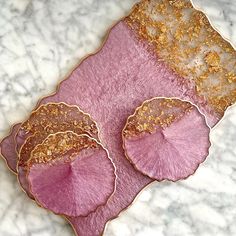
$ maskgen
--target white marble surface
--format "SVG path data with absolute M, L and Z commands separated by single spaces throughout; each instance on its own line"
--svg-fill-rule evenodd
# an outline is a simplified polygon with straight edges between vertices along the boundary
M 115 21 L 124 15 L 137 0 L 33 0 L 0 0 L 0 134 L 2 138 L 7 133 L 9 128 L 14 122 L 21 121 L 34 106 L 39 97 L 54 91 L 56 85 L 78 62 L 82 57 L 98 48 L 107 29 Z M 234 143 L 236 135 L 236 107 L 228 110 L 224 119 L 211 133 L 212 146 L 209 157 L 192 178 L 175 184 L 166 182 L 153 184 L 139 195 L 135 203 L 117 219 L 108 224 L 105 236 L 220 236 L 236 236 L 236 148 Z M 61 218 L 41 209 L 28 199 L 18 186 L 15 176 L 8 171 L 3 160 L 0 160 L 0 236 L 66 236 L 73 235 L 72 229 Z M 220 32 L 236 45 L 236 1 L 228 0 L 194 0 L 195 5 L 203 9 Z

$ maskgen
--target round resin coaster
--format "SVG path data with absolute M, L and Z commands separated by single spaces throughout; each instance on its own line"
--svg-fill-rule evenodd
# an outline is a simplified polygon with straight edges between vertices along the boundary
M 195 172 L 199 165 L 204 161 L 207 156 L 210 145 L 209 136 L 210 130 L 206 123 L 204 116 L 198 110 L 195 106 L 188 102 L 173 98 L 154 98 L 143 103 L 128 120 L 122 134 L 123 140 L 123 146 L 127 157 L 136 168 L 144 174 L 159 181 L 164 180 L 168 180 L 175 181 L 186 178 Z
M 25 121 L 21 126 L 15 138 L 16 138 L 17 150 L 19 154 L 20 149 L 28 137 L 35 134 L 37 132 L 41 133 L 42 132 L 47 134 L 52 133 L 59 132 L 67 130 L 82 130 L 84 134 L 87 134 L 92 137 L 98 139 L 98 131 L 96 123 L 93 121 L 89 115 L 83 112 L 76 106 L 68 105 L 64 103 L 49 103 L 42 105 L 36 110 L 32 112 L 28 120 Z
M 49 135 L 42 144 L 37 145 L 31 154 L 31 158 L 27 161 L 28 169 L 27 177 L 30 185 L 30 190 L 39 205 L 56 213 L 74 217 L 77 216 L 85 216 L 96 209 L 97 207 L 105 204 L 114 191 L 116 178 L 114 166 L 105 148 L 94 139 L 86 135 L 78 135 L 69 131 Z

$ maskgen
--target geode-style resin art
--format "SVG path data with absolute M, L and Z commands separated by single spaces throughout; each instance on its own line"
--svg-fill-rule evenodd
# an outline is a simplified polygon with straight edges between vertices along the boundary
M 123 145 L 126 156 L 130 161 L 139 171 L 148 176 L 159 181 L 166 180 L 175 181 L 186 178 L 190 175 L 195 172 L 200 163 L 204 161 L 208 154 L 208 150 L 210 146 L 209 137 L 210 128 L 206 125 L 204 116 L 200 113 L 196 107 L 188 102 L 177 99 L 169 98 L 156 98 L 145 102 L 138 108 L 134 114 L 128 118 L 127 123 L 123 131 Z
M 26 121 L 13 127 L 10 134 L 1 142 L 1 153 L 10 169 L 17 174 L 20 183 L 27 194 L 41 206 L 57 214 L 63 215 L 73 227 L 76 235 L 83 236 L 98 236 L 103 234 L 107 222 L 116 217 L 131 204 L 139 192 L 151 182 L 165 180 L 176 181 L 186 178 L 194 173 L 200 164 L 206 159 L 210 145 L 209 137 L 210 131 L 222 118 L 226 109 L 236 102 L 236 53 L 231 44 L 222 38 L 218 32 L 213 29 L 205 15 L 201 12 L 196 10 L 188 0 L 144 0 L 134 6 L 130 14 L 112 27 L 105 42 L 99 51 L 83 60 L 67 79 L 61 82 L 56 93 L 42 99 Z

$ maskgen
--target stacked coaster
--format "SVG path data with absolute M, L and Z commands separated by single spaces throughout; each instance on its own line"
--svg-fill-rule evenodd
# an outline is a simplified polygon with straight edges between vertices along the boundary
M 36 200 L 39 205 L 56 213 L 72 217 L 79 216 L 85 216 L 94 211 L 97 207 L 106 203 L 114 191 L 116 178 L 114 165 L 109 157 L 107 150 L 101 145 L 98 135 L 98 128 L 96 124 L 89 115 L 82 112 L 78 107 L 68 105 L 64 103 L 49 103 L 41 106 L 31 114 L 27 121 L 22 123 L 15 135 L 16 146 L 16 150 L 18 154 L 17 167 L 18 178 L 22 187 L 31 198 Z

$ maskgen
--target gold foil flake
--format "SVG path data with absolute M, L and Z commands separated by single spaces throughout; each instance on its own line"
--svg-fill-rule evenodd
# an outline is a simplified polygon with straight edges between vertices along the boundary
M 215 71 L 218 71 L 220 67 L 220 57 L 217 52 L 214 51 L 212 52 L 207 53 L 205 57 L 205 61 L 208 65 L 209 67 L 210 72 L 211 70 L 211 69 Z
M 58 103 L 60 104 L 47 104 L 42 106 L 32 114 L 28 121 L 23 124 L 22 129 L 29 127 L 31 127 L 27 130 L 33 134 L 27 138 L 19 151 L 19 166 L 25 166 L 26 162 L 30 158 L 30 154 L 34 147 L 44 141 L 48 135 L 53 133 L 71 131 L 77 134 L 86 134 L 98 140 L 99 140 L 98 133 L 98 129 L 96 123 L 91 119 L 89 115 L 83 113 L 76 107 L 72 106 L 68 106 L 64 104 Z M 63 111 L 62 118 L 61 116 L 59 121 L 52 113 L 54 114 L 61 111 Z M 59 144 L 63 145 L 65 142 L 65 140 L 61 140 Z M 48 118 L 46 121 L 41 122 L 45 116 Z M 67 111 L 64 110 L 67 109 Z
M 185 114 L 190 111 L 194 107 L 190 103 L 182 101 L 178 99 L 156 98 L 145 102 L 139 107 L 137 109 L 134 114 L 128 118 L 127 123 L 123 131 L 123 135 L 126 137 L 131 137 L 139 135 L 141 133 L 150 133 L 155 132 L 156 129 L 161 128 L 165 128 L 169 126 L 173 122 L 181 118 Z
M 232 73 L 234 72 L 228 72 L 230 73 L 226 73 L 226 75 L 225 75 L 229 83 L 235 83 L 236 81 L 236 74 Z
M 68 132 L 61 132 L 54 134 L 49 135 L 43 142 L 35 147 L 31 153 L 30 159 L 28 160 L 27 165 L 30 166 L 34 164 L 47 163 L 62 159 L 67 154 L 70 156 L 75 153 L 79 153 L 81 151 L 85 149 L 91 149 L 99 148 L 99 144 L 93 139 L 86 135 L 78 135 L 70 131 L 66 131 Z
M 88 114 L 82 112 L 78 107 L 65 104 L 66 103 L 47 103 L 49 104 L 41 105 L 38 109 L 33 112 L 27 121 L 22 124 L 21 128 L 25 133 L 29 133 L 33 134 L 37 132 L 41 132 L 46 131 L 44 132 L 52 133 L 56 131 L 75 130 L 83 130 L 83 132 L 88 134 L 94 137 L 98 137 L 98 129 L 96 124 L 91 118 Z
M 235 78 L 236 72 L 236 53 L 232 46 L 219 35 L 211 26 L 206 16 L 201 12 L 194 9 L 189 0 L 143 0 L 136 6 L 131 14 L 126 18 L 125 22 L 135 31 L 138 38 L 145 41 L 154 46 L 158 58 L 165 61 L 175 72 L 186 79 L 194 82 L 198 96 L 202 97 L 217 114 L 222 115 L 226 108 L 236 102 L 235 89 L 236 91 L 236 82 Z
M 190 4 L 191 3 L 183 0 L 169 0 L 170 5 L 171 5 L 176 8 L 179 9 L 191 8 L 193 6 Z

